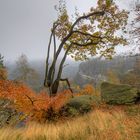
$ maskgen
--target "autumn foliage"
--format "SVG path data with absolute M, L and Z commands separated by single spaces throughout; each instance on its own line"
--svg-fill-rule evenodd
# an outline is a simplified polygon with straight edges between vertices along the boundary
M 93 85 L 89 84 L 85 85 L 82 89 L 79 89 L 78 94 L 77 92 L 76 96 L 87 95 L 100 96 L 100 94 L 99 90 L 93 87 Z
M 51 111 L 56 113 L 59 112 L 60 108 L 66 103 L 71 96 L 71 94 L 69 91 L 65 91 L 61 93 L 57 93 L 59 94 L 55 97 L 49 97 L 48 94 L 43 91 L 39 93 L 36 93 L 27 86 L 21 83 L 12 81 L 4 80 L 0 80 L 0 96 L 1 98 L 5 98 L 11 100 L 13 103 L 13 107 L 18 111 L 24 114 L 28 119 L 29 120 L 38 121 L 42 122 L 46 121 L 49 112 L 48 112 L 51 108 Z

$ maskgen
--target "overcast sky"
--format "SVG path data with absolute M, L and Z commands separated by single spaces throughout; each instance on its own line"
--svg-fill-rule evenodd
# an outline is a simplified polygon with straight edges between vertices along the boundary
M 23 53 L 27 55 L 30 59 L 45 59 L 46 55 L 47 46 L 49 38 L 51 26 L 56 17 L 56 13 L 54 9 L 54 5 L 58 4 L 58 0 L 0 0 L 0 53 L 5 56 L 6 61 L 7 60 L 14 60 L 20 55 Z M 66 0 L 67 2 L 67 8 L 71 15 L 75 8 L 75 6 L 77 6 L 78 10 L 81 11 L 86 11 L 98 1 L 96 0 Z M 129 9 L 129 5 L 130 6 L 129 2 L 134 0 L 116 0 L 122 8 Z

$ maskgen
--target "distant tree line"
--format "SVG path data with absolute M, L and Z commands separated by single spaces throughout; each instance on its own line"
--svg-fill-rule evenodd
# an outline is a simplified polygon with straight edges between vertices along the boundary
M 104 60 L 97 58 L 89 60 L 85 62 L 82 62 L 79 66 L 79 70 L 74 79 L 75 83 L 81 86 L 82 86 L 88 83 L 97 84 L 96 82 L 99 82 L 104 80 L 108 80 L 108 75 L 116 75 L 116 77 L 122 81 L 124 81 L 121 79 L 124 79 L 125 75 L 133 71 L 137 72 L 137 74 L 140 74 L 140 68 L 139 70 L 140 62 L 139 63 L 140 56 L 132 56 L 134 57 L 126 56 L 117 56 L 110 60 Z M 83 78 L 85 77 L 81 75 L 86 75 L 92 78 L 94 80 L 92 80 L 89 78 Z

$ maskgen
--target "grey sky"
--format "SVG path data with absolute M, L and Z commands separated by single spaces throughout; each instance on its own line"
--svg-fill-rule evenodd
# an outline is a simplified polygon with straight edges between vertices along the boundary
M 5 56 L 6 61 L 7 60 L 15 60 L 21 53 L 25 53 L 30 59 L 41 59 L 46 57 L 46 53 L 49 36 L 51 26 L 53 21 L 56 17 L 56 13 L 54 9 L 54 5 L 58 4 L 58 0 L 0 0 L 0 53 Z M 79 11 L 88 11 L 89 8 L 95 4 L 97 0 L 66 0 L 67 2 L 67 7 L 70 13 L 71 14 L 75 7 L 76 6 L 78 7 Z M 128 8 L 129 6 L 129 1 L 133 1 L 131 0 L 117 0 L 117 2 L 122 5 L 120 6 L 123 8 Z

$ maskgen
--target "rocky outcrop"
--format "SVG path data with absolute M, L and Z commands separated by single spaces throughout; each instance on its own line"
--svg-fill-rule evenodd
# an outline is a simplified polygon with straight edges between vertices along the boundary
M 120 104 L 118 105 L 125 104 L 135 104 L 137 101 L 138 103 L 138 101 L 140 97 L 138 90 L 138 89 L 135 88 L 129 85 L 118 85 L 106 82 L 104 82 L 103 84 L 102 82 L 101 89 L 101 95 L 102 101 L 106 102 L 104 103 L 113 104 Z

